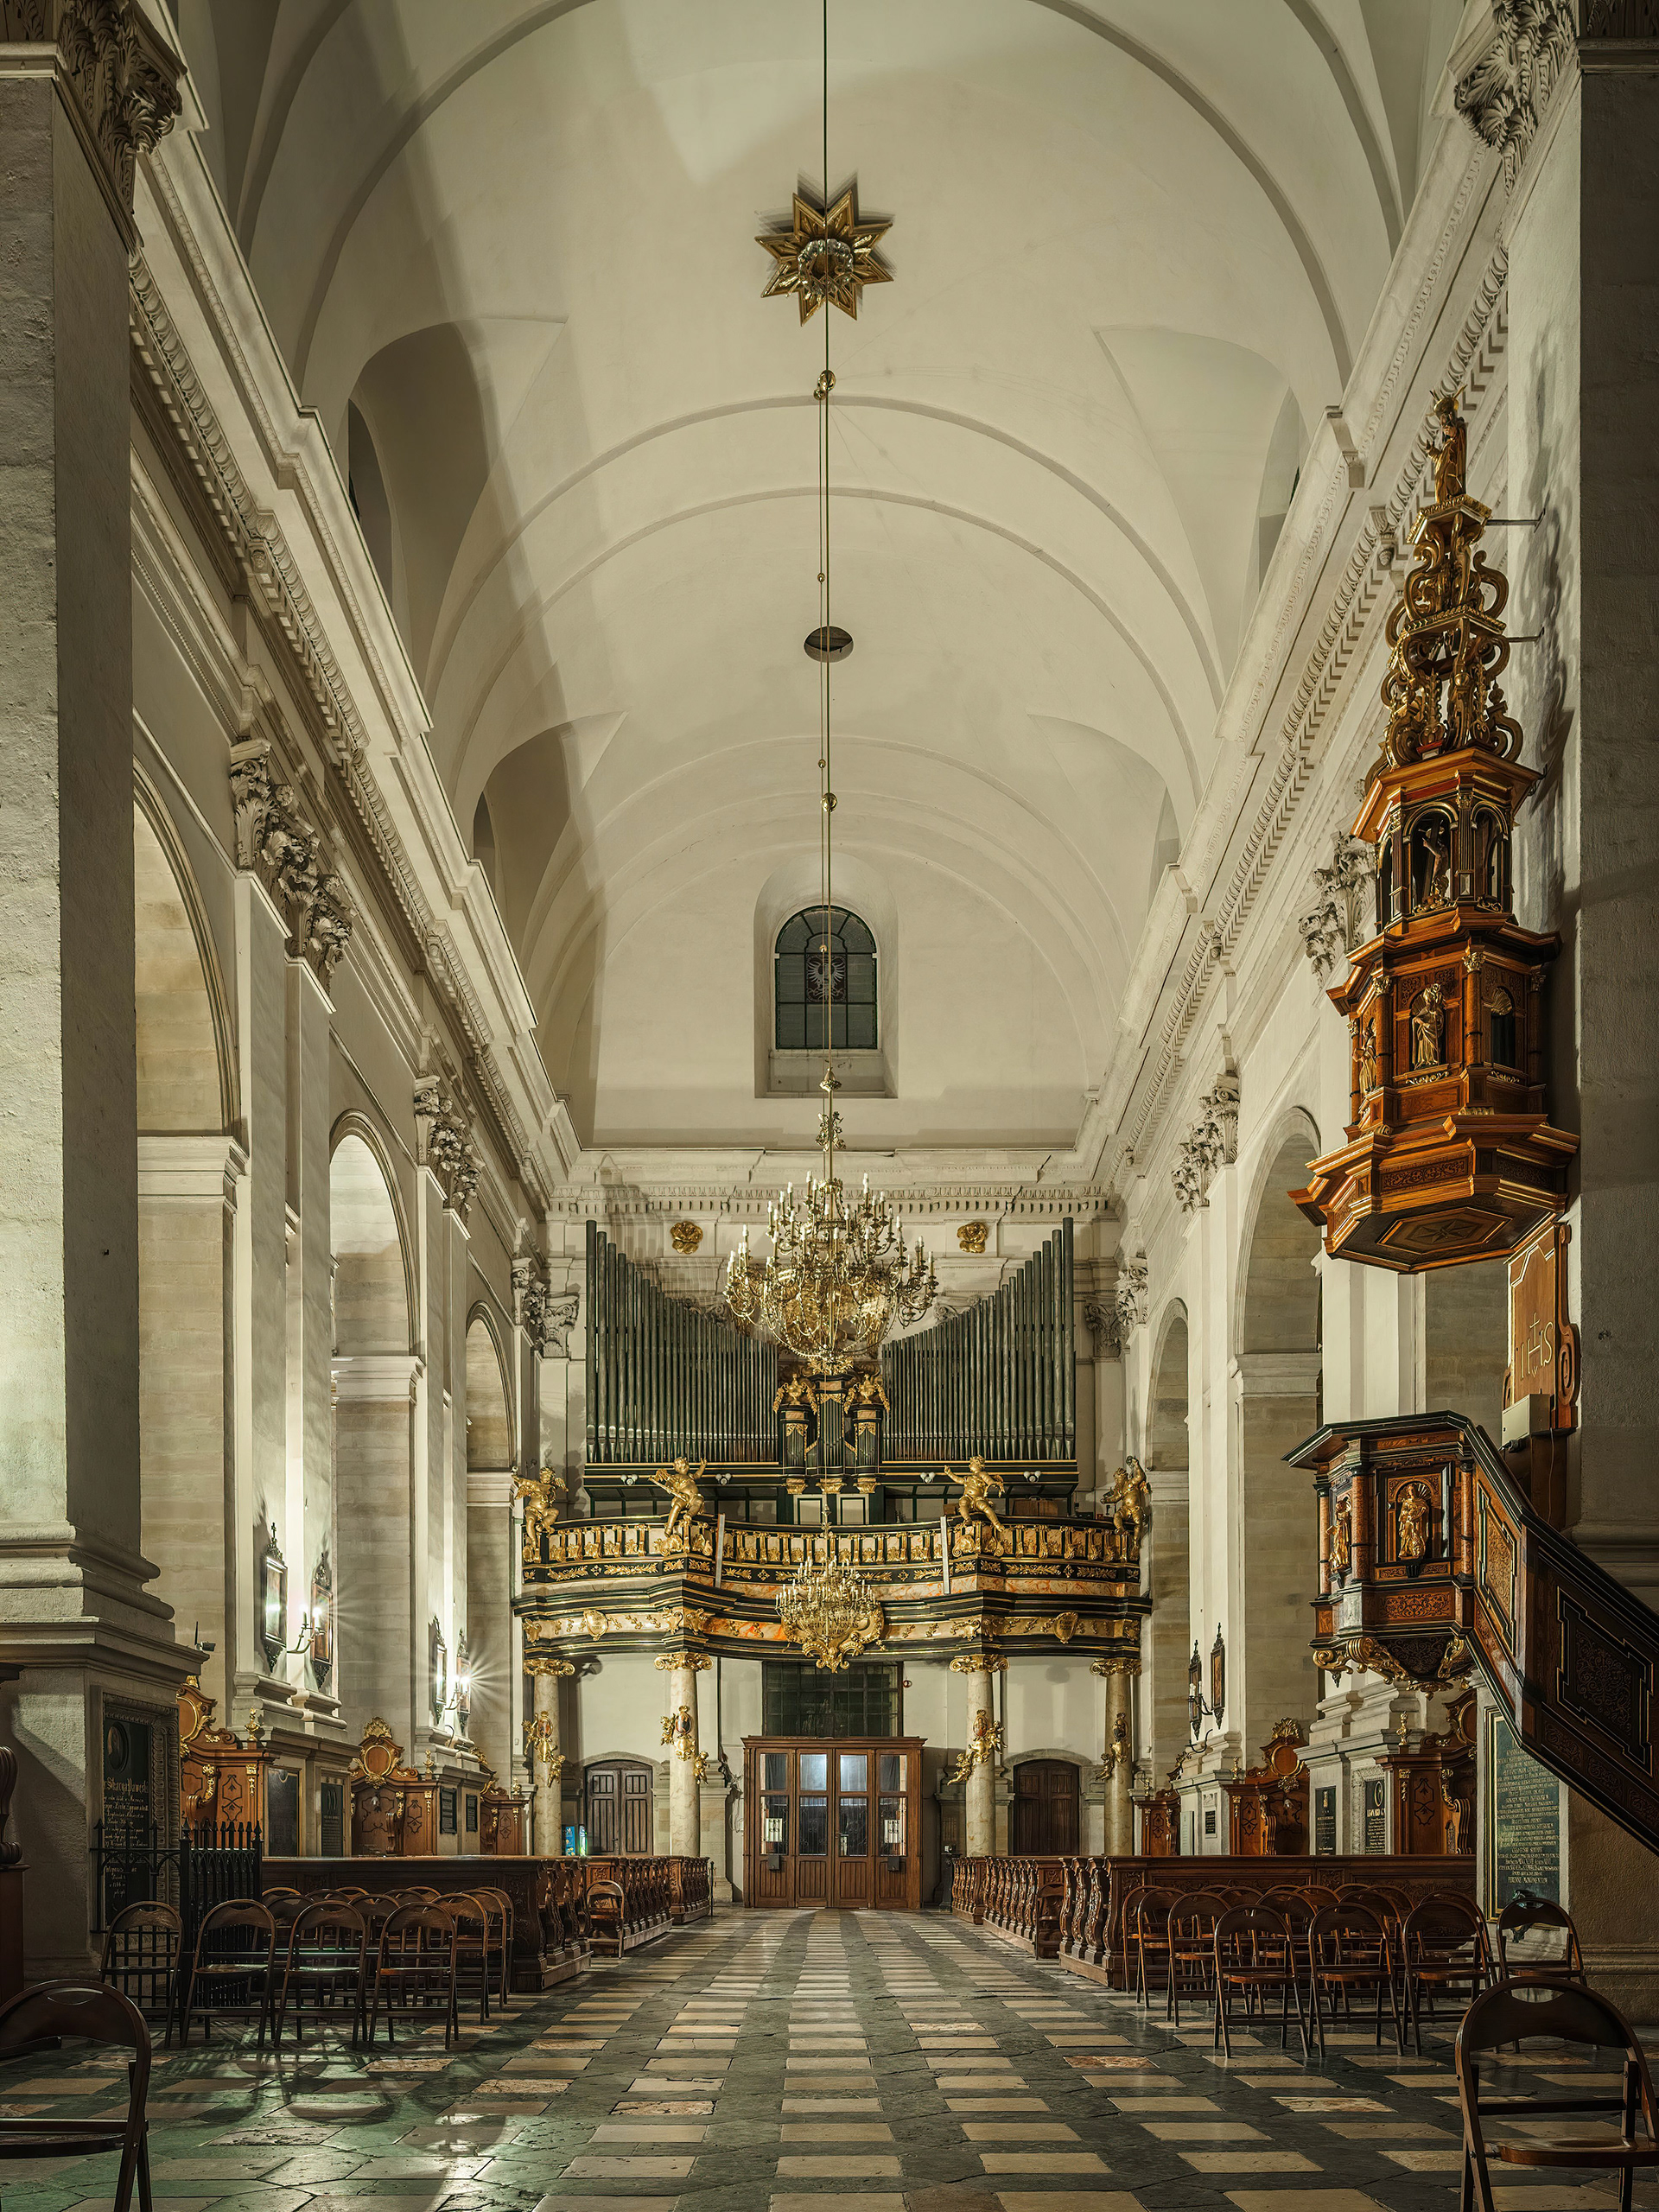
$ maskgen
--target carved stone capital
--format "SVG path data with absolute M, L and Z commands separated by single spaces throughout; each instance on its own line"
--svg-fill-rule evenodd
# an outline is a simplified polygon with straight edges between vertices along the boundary
M 1096 1359 L 1119 1357 L 1122 1347 L 1121 1324 L 1116 1300 L 1109 1302 L 1090 1301 L 1084 1306 L 1084 1319 L 1092 1336 L 1094 1354 Z
M 289 930 L 289 957 L 306 960 L 326 988 L 350 941 L 355 917 L 341 877 L 325 865 L 322 834 L 304 817 L 295 787 L 274 774 L 268 747 L 238 753 L 230 768 L 238 867 L 257 875 L 282 913 Z
M 1373 847 L 1340 829 L 1334 835 L 1330 862 L 1313 871 L 1315 901 L 1297 923 L 1306 955 L 1322 984 L 1365 935 L 1365 896 L 1375 880 L 1376 857 Z
M 1171 1178 L 1182 1211 L 1190 1213 L 1207 1205 L 1207 1191 L 1217 1171 L 1236 1161 L 1240 1086 L 1237 1076 L 1224 1073 L 1200 1103 L 1200 1115 L 1180 1145 Z
M 181 112 L 180 65 L 133 0 L 0 0 L 0 43 L 56 47 L 60 60 L 60 76 L 82 137 L 130 251 L 137 242 L 132 219 L 137 158 L 152 151 Z
M 1566 63 L 1574 49 L 1576 28 L 1573 0 L 1491 0 L 1494 36 L 1484 52 L 1454 86 L 1454 105 L 1478 136 L 1501 155 L 1506 188 L 1512 189 Z M 1591 0 L 1586 11 L 1586 35 L 1596 35 L 1598 15 L 1608 13 L 1605 0 Z
M 1148 1264 L 1143 1255 L 1120 1260 L 1115 1303 L 1118 1322 L 1120 1345 L 1126 1343 L 1135 1329 L 1146 1324 L 1147 1307 Z
M 418 1161 L 433 1173 L 444 1193 L 445 1204 L 464 1224 L 480 1179 L 480 1161 L 472 1139 L 471 1124 L 460 1090 L 444 1076 L 429 1073 L 416 1079 L 414 1094 Z

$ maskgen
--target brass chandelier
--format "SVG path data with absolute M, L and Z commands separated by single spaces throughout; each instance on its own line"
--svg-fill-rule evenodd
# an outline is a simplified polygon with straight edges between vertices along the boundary
M 809 1553 L 794 1578 L 779 1594 L 777 1608 L 786 1635 L 825 1671 L 840 1671 L 885 1633 L 885 1619 L 882 1609 L 861 1575 L 834 1550 L 822 1563 Z
M 836 1167 L 844 1134 L 834 1097 L 840 1086 L 833 1070 L 833 817 L 837 801 L 831 779 L 830 667 L 852 652 L 852 637 L 830 623 L 830 412 L 835 379 L 830 365 L 830 316 L 824 315 L 824 365 L 814 391 L 818 404 L 819 625 L 804 640 L 804 651 L 818 664 L 820 700 L 819 785 L 822 938 L 818 966 L 823 1007 L 823 1103 L 817 1132 L 823 1173 L 810 1177 L 798 1201 L 793 1183 L 768 1208 L 769 1255 L 760 1268 L 752 1266 L 747 1227 L 728 1264 L 723 1294 L 733 1318 L 793 1352 L 814 1375 L 837 1376 L 873 1363 L 894 1323 L 912 1324 L 926 1314 L 937 1293 L 937 1273 L 918 1237 L 907 1257 L 902 1232 L 886 1194 L 870 1190 L 867 1175 L 859 1195 L 850 1200 Z M 823 99 L 824 176 L 829 177 L 827 4 L 825 0 Z

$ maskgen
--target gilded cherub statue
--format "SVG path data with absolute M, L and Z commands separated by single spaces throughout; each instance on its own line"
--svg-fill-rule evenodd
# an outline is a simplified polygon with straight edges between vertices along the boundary
M 523 1560 L 526 1566 L 541 1565 L 543 1537 L 550 1535 L 559 1518 L 565 1495 L 564 1478 L 550 1468 L 543 1468 L 537 1476 L 521 1475 L 514 1477 L 514 1494 L 524 1501 Z
M 1115 1474 L 1110 1498 L 1110 1516 L 1126 1560 L 1136 1560 L 1150 1516 L 1151 1488 L 1141 1463 L 1131 1455 Z
M 701 1511 L 702 1499 L 699 1484 L 707 1463 L 702 1460 L 693 1474 L 688 1459 L 679 1456 L 671 1466 L 657 1468 L 653 1478 L 656 1484 L 670 1492 L 671 1503 L 664 1534 L 664 1550 L 688 1548 L 690 1541 L 690 1524 Z
M 1001 1476 L 986 1467 L 981 1456 L 971 1457 L 966 1471 L 958 1477 L 944 1470 L 946 1478 L 961 1484 L 961 1495 L 957 1502 L 959 1516 L 965 1528 L 972 1528 L 986 1522 L 1007 1541 L 1007 1529 L 997 1514 L 991 1500 L 1006 1487 Z

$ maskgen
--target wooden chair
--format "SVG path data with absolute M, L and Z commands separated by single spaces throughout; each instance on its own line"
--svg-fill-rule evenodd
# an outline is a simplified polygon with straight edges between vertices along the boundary
M 117 1987 L 54 1980 L 22 1992 L 0 2010 L 0 2064 L 48 2043 L 73 2038 L 131 2050 L 134 2055 L 128 2069 L 128 2103 L 124 2119 L 55 2120 L 37 2116 L 0 2119 L 0 2159 L 84 2157 L 118 2150 L 121 2160 L 111 2202 L 115 2212 L 127 2212 L 136 2177 L 142 2212 L 152 2212 L 145 2107 L 151 2063 L 151 2041 L 139 2006 Z
M 1424 1997 L 1433 2018 L 1436 1992 L 1450 1995 L 1466 1990 L 1471 2001 L 1492 1982 L 1492 1966 L 1484 1917 L 1471 1899 L 1456 1892 L 1433 1892 L 1408 1912 L 1402 1929 L 1401 1948 L 1406 2019 L 1412 2028 L 1416 2055 L 1422 2055 L 1421 2028 Z
M 476 1895 L 462 1893 L 439 1899 L 440 1904 L 449 1912 L 454 1924 L 457 2003 L 458 2010 L 464 1992 L 477 2001 L 480 2026 L 488 2022 L 492 1965 L 490 1951 L 488 1908 Z
M 625 1940 L 624 1926 L 626 1902 L 622 1886 L 615 1881 L 594 1879 L 588 1883 L 587 1901 L 591 1921 L 590 1946 L 594 1955 L 622 1957 Z
M 1459 2212 L 1496 2212 L 1482 2120 L 1491 2118 L 1527 2121 L 1540 2115 L 1599 2113 L 1618 2115 L 1618 2137 L 1540 2139 L 1497 2145 L 1498 2159 L 1511 2165 L 1554 2169 L 1591 2169 L 1620 2174 L 1619 2212 L 1630 2212 L 1635 2172 L 1659 2166 L 1659 2134 L 1653 2090 L 1644 2053 L 1624 2018 L 1607 2000 L 1588 1988 L 1561 1981 L 1524 1984 L 1510 1981 L 1490 1988 L 1469 2006 L 1454 2045 L 1454 2065 L 1464 2123 L 1465 2150 Z M 1619 2096 L 1480 2097 L 1478 2061 L 1483 2053 L 1535 2037 L 1622 2053 L 1624 2075 Z M 1636 2132 L 1638 2114 L 1645 2134 Z
M 358 2043 L 363 2028 L 368 1931 L 362 1914 L 352 1904 L 321 1898 L 305 1904 L 289 1928 L 281 1988 L 276 2008 L 272 2042 L 278 2047 L 290 2003 L 293 2006 L 296 2041 L 302 2042 L 306 1999 L 311 1997 L 318 2024 L 344 2000 L 349 2000 L 350 2041 Z
M 1325 2018 L 1320 1993 L 1339 1998 L 1344 2017 L 1350 2017 L 1351 1993 L 1374 1986 L 1376 2000 L 1376 2045 L 1382 2045 L 1383 1995 L 1386 1991 L 1398 2049 L 1403 2049 L 1403 2030 L 1394 1974 L 1393 1948 L 1386 1924 L 1376 1913 L 1363 1905 L 1345 1901 L 1315 1911 L 1306 1931 L 1312 2019 L 1322 2061 L 1325 2054 Z
M 1522 1891 L 1502 1910 L 1496 1924 L 1498 1978 L 1503 1981 L 1564 1980 L 1587 1986 L 1587 1978 L 1574 1921 L 1569 1912 L 1556 1903 Z M 1511 1963 L 1508 1950 L 1510 1942 L 1525 1939 L 1541 1929 L 1561 1932 L 1563 1942 L 1558 1959 L 1535 1961 L 1526 1957 Z
M 1235 1995 L 1245 1998 L 1247 2024 L 1253 2021 L 1258 1999 L 1265 2019 L 1268 1998 L 1277 1990 L 1281 1999 L 1281 2050 L 1286 2047 L 1293 2003 L 1305 2059 L 1308 2054 L 1308 2037 L 1302 2007 L 1294 1942 L 1284 1916 L 1272 1907 L 1258 1904 L 1229 1909 L 1215 1923 L 1215 2017 L 1212 2045 L 1218 2041 L 1230 2060 L 1230 2007 Z
M 201 2012 L 206 2042 L 214 2017 L 257 2019 L 257 2048 L 263 2049 L 273 1999 L 276 1958 L 276 1927 L 270 1911 L 258 1900 L 227 1900 L 211 1908 L 200 1923 L 182 2005 L 181 2044 L 188 2047 L 192 2017 Z
M 474 1892 L 487 1910 L 487 1940 L 497 1962 L 495 2000 L 500 2011 L 507 2011 L 510 1992 L 513 1931 L 513 1910 L 511 1897 L 502 1889 L 481 1888 Z
M 164 2044 L 170 2044 L 175 2011 L 179 2001 L 183 1931 L 181 1917 L 175 1908 L 162 1902 L 141 1902 L 127 1906 L 117 1914 L 105 1934 L 100 1965 L 100 1981 L 130 1999 L 146 2015 L 160 2014 L 164 2022 Z
M 404 1904 L 443 1903 L 442 1892 L 431 1887 L 409 1887 L 396 1892 L 398 1901 Z
M 454 1918 L 442 1905 L 424 1904 L 396 1908 L 384 1923 L 374 1967 L 367 2040 L 374 2043 L 381 2009 L 385 2009 L 389 2044 L 395 2043 L 395 2021 L 400 2014 L 410 2023 L 432 2024 L 435 2009 L 442 2012 L 446 2049 L 450 2045 L 456 2030 L 456 1934 Z
M 1339 1902 L 1338 1891 L 1328 1885 L 1319 1883 L 1309 1883 L 1300 1885 L 1300 1894 L 1306 1898 L 1315 1911 L 1323 1910 Z
M 1123 1914 L 1127 1948 L 1132 1948 L 1135 1957 L 1135 2001 L 1149 2006 L 1153 1971 L 1160 1970 L 1166 1981 L 1169 1970 L 1168 1931 L 1169 1912 L 1180 1900 L 1172 1892 L 1144 1885 L 1126 1897 Z
M 1184 1993 L 1207 1999 L 1211 1994 L 1216 1923 L 1227 1909 L 1218 1894 L 1198 1891 L 1185 1896 L 1171 1907 L 1166 1921 L 1166 1946 L 1168 1967 L 1166 2015 L 1178 2031 L 1180 2025 L 1180 2002 Z

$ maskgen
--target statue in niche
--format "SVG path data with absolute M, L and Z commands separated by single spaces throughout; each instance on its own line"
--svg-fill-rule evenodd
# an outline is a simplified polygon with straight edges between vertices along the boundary
M 1396 1503 L 1397 1539 L 1396 1553 L 1401 1560 L 1419 1561 L 1427 1556 L 1429 1541 L 1430 1502 L 1427 1487 L 1421 1482 L 1409 1484 L 1400 1493 Z
M 1414 1001 L 1410 1015 L 1413 1067 L 1419 1070 L 1443 1065 L 1445 1020 L 1443 995 L 1440 983 L 1433 983 Z
M 1377 1087 L 1376 1035 L 1375 1016 L 1366 1017 L 1361 1027 L 1359 1043 L 1359 1087 L 1363 1094 L 1369 1094 Z
M 1451 904 L 1452 887 L 1451 845 L 1449 826 L 1441 817 L 1435 816 L 1421 825 L 1413 838 L 1421 854 L 1421 874 L 1417 907 L 1423 912 L 1443 907 Z
M 1331 1562 L 1333 1572 L 1344 1580 L 1351 1564 L 1351 1510 L 1349 1495 L 1344 1492 L 1338 1500 L 1332 1517 L 1331 1541 Z

